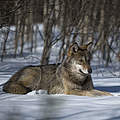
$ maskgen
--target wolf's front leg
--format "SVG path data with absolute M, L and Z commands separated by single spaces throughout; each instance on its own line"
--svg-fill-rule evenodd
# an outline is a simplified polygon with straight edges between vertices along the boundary
M 92 89 L 94 90 L 88 90 L 90 91 L 84 90 L 69 90 L 65 91 L 65 94 L 69 95 L 73 95 L 84 96 L 89 96 L 93 97 L 100 96 L 111 96 L 113 95 L 107 92 L 96 90 Z
M 88 91 L 94 96 L 113 96 L 111 93 L 103 91 L 101 91 L 93 89 L 94 90 Z

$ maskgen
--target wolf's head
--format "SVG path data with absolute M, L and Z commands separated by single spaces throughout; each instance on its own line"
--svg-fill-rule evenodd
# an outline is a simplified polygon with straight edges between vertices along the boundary
M 92 44 L 92 42 L 89 43 L 85 45 L 80 46 L 76 43 L 73 43 L 69 48 L 67 56 L 67 63 L 68 61 L 70 65 L 71 63 L 72 69 L 73 71 L 80 74 L 84 75 L 88 75 L 92 73 L 92 70 L 90 64 L 91 56 L 90 51 L 89 49 Z

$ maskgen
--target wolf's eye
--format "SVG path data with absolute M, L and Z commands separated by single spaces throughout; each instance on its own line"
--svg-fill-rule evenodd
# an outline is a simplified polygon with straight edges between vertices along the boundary
M 84 60 L 80 59 L 79 61 L 82 62 Z

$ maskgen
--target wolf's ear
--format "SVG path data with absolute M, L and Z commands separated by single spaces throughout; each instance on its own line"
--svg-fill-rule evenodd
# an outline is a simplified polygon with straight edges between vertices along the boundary
M 81 51 L 82 50 L 86 50 L 90 51 L 90 50 L 92 46 L 93 42 L 88 42 L 90 43 L 80 46 Z
M 86 47 L 88 51 L 90 51 L 92 47 L 93 43 L 92 41 L 90 42 L 86 45 L 88 47 Z
M 79 47 L 77 43 L 76 42 L 72 44 L 71 44 L 68 51 L 68 56 L 70 56 L 78 51 Z

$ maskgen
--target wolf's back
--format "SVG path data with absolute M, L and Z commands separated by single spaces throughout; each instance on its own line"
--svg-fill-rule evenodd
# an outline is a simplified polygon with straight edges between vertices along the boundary
M 52 93 L 57 92 L 54 90 L 57 90 L 56 84 L 58 87 L 58 81 L 56 77 L 56 70 L 58 66 L 59 65 L 54 64 L 50 64 L 50 65 L 31 66 L 29 66 L 25 67 L 17 72 L 12 76 L 8 82 L 6 82 L 3 88 L 4 91 L 6 92 L 18 94 L 25 94 L 33 90 L 37 90 L 41 89 L 48 90 L 49 93 L 54 92 Z

